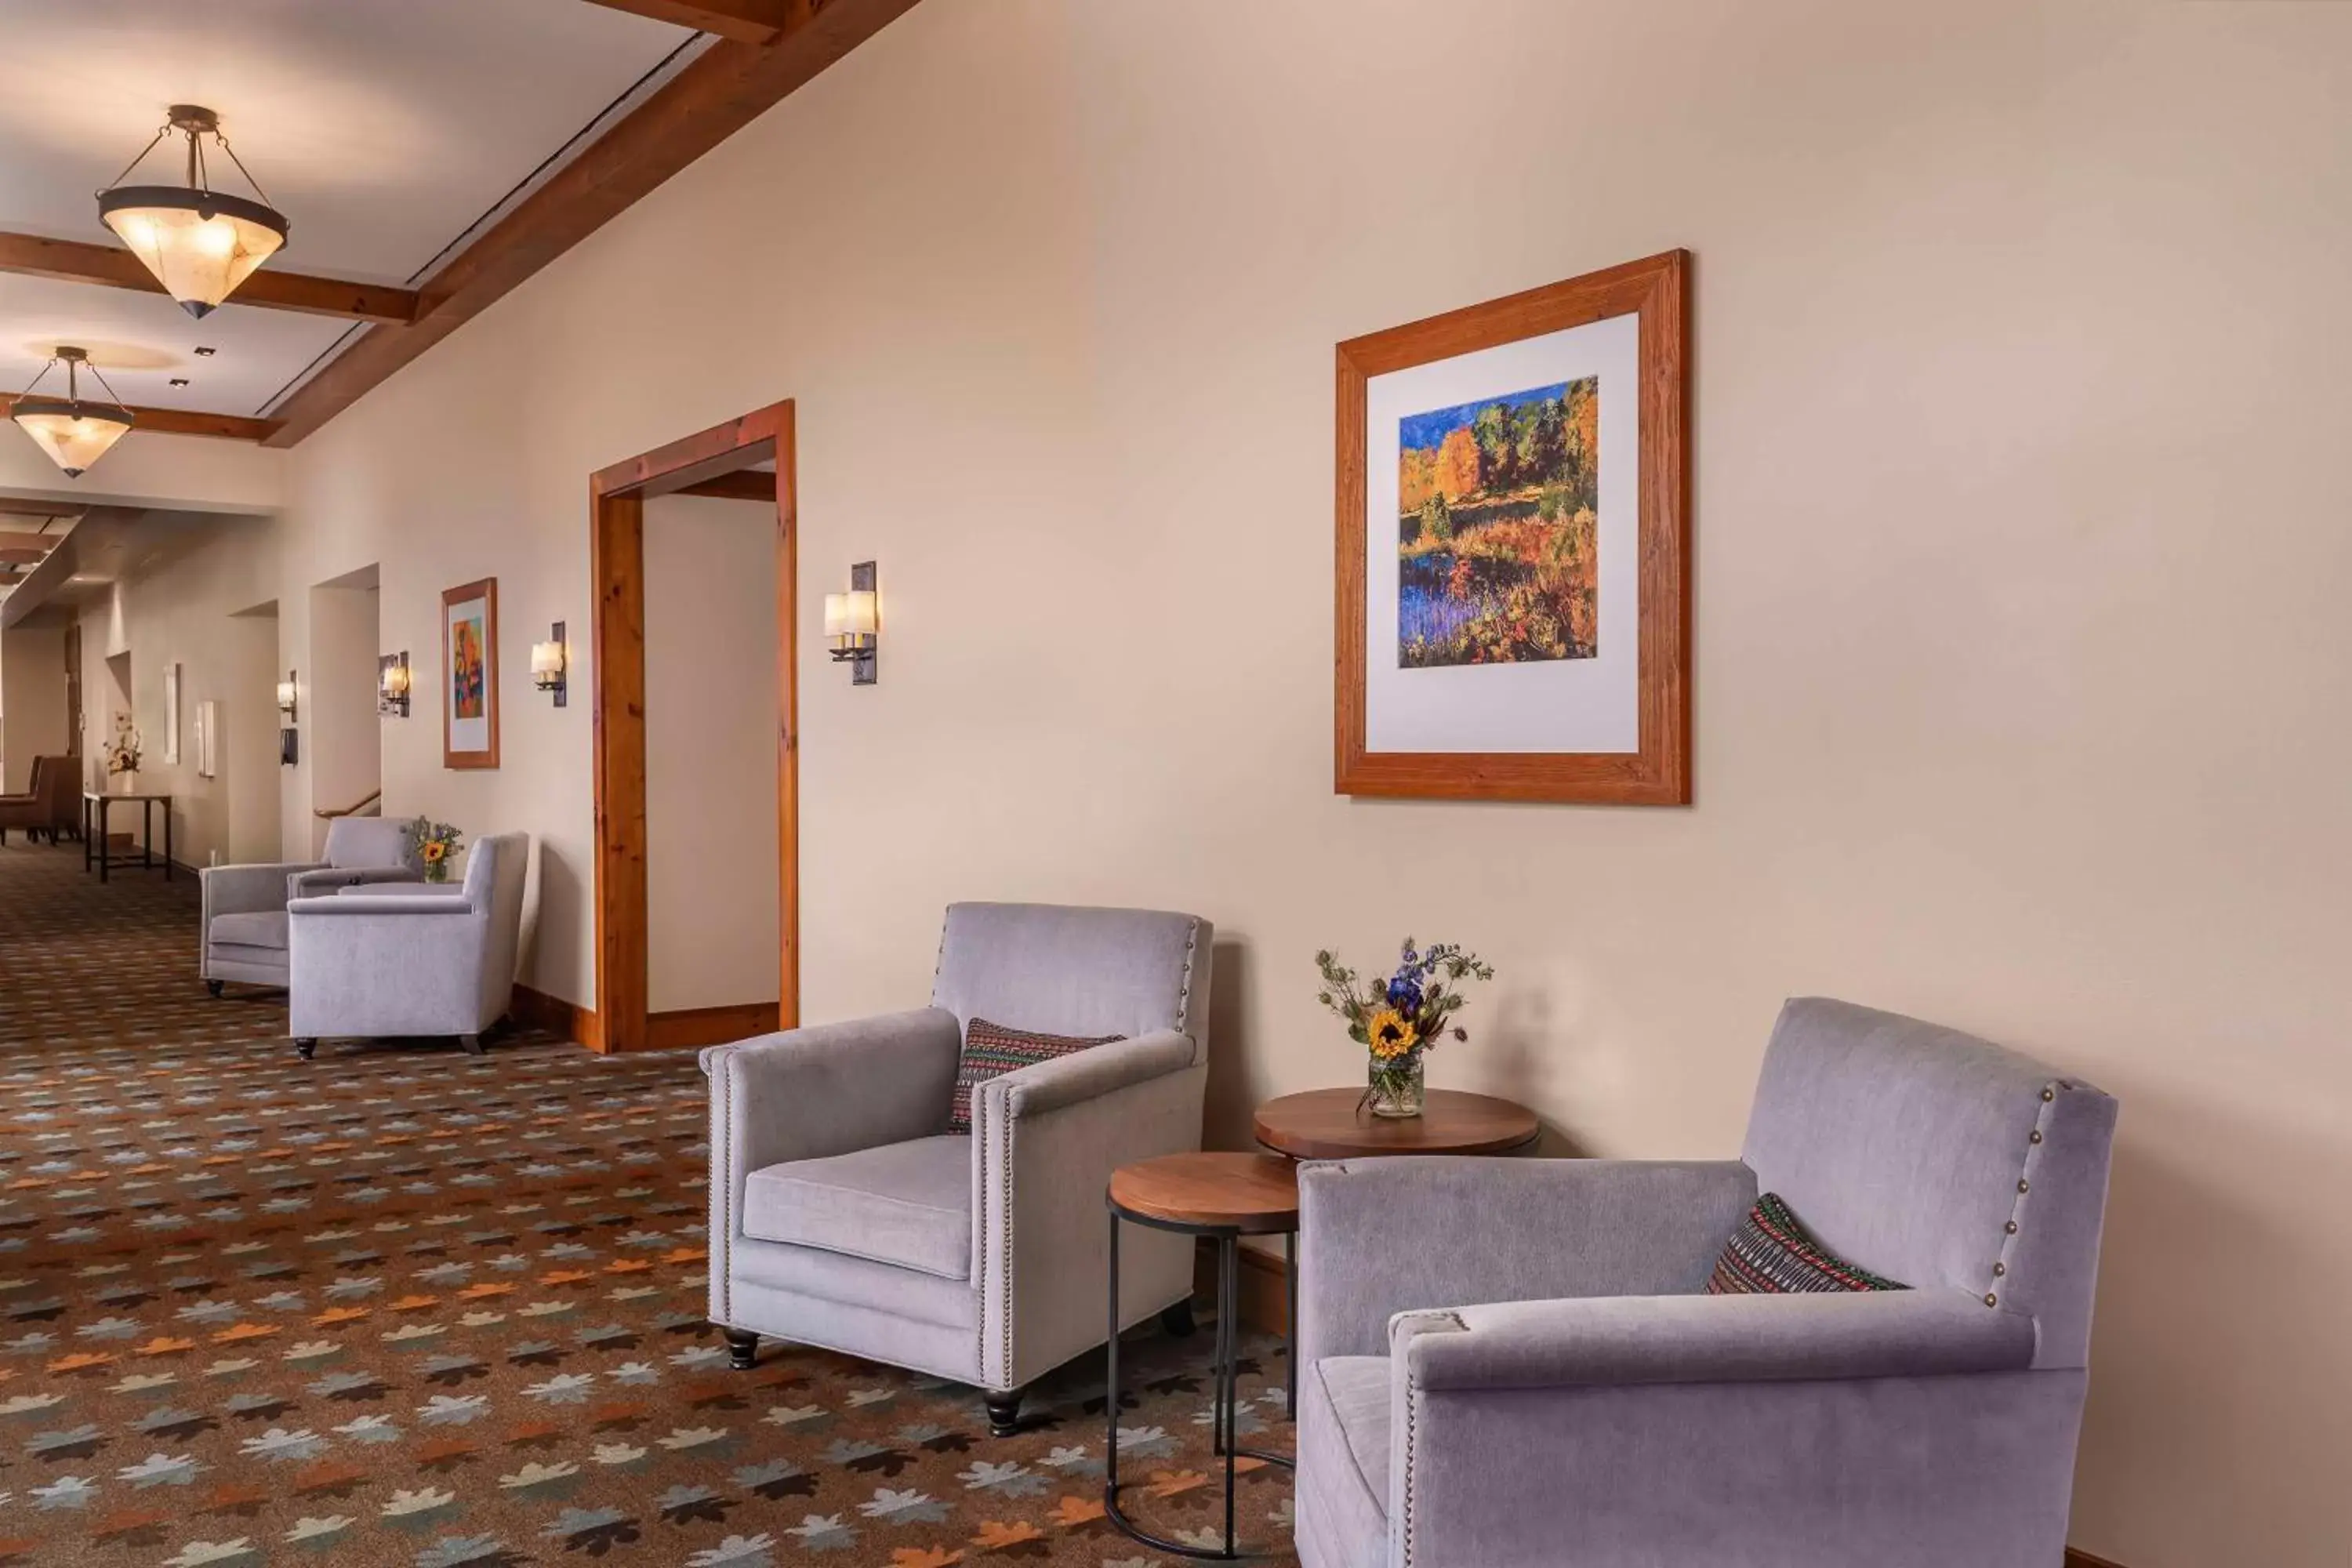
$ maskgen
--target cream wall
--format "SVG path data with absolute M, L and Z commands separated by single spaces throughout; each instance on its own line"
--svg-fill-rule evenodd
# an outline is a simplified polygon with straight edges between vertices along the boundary
M 2106 1084 L 2125 1100 L 2074 1539 L 2137 1568 L 2237 1561 L 2338 1568 L 2352 1531 L 2343 1194 L 2352 1184 L 2352 994 L 2341 980 L 2352 837 L 2340 800 L 2352 750 L 2345 357 L 2352 245 L 2352 6 L 2285 4 L 1886 5 L 1353 0 L 1148 6 L 1045 0 L 930 0 L 294 451 L 292 584 L 382 560 L 387 646 L 431 651 L 441 588 L 499 574 L 509 707 L 500 771 L 442 772 L 434 700 L 385 736 L 387 787 L 476 833 L 527 827 L 545 847 L 534 984 L 589 997 L 590 652 L 578 639 L 572 708 L 530 701 L 522 658 L 547 620 L 589 621 L 583 478 L 595 468 L 785 395 L 799 400 L 805 1014 L 821 1019 L 920 999 L 944 901 L 961 897 L 1110 900 L 1199 910 L 1221 927 L 1214 1132 L 1237 1142 L 1250 1101 L 1361 1070 L 1314 1000 L 1309 954 L 1328 943 L 1370 963 L 1406 931 L 1472 943 L 1502 971 L 1435 1078 L 1531 1100 L 1563 1148 L 1635 1156 L 1730 1153 L 1780 998 L 1825 991 L 1989 1032 Z M 1696 806 L 1655 811 L 1348 801 L 1330 795 L 1331 345 L 1339 339 L 1676 245 L 1695 252 Z M 819 595 L 871 556 L 885 586 L 882 685 L 853 691 L 813 635 Z
M 775 509 L 772 503 L 671 495 L 646 503 L 644 556 L 646 670 L 648 994 L 654 1011 L 777 1001 L 780 993 L 777 771 Z
M 268 595 L 276 567 L 276 525 L 262 519 L 223 518 L 213 524 L 204 544 L 148 574 L 128 579 L 83 613 L 85 757 L 99 759 L 112 736 L 107 658 L 129 655 L 132 719 L 142 736 L 141 789 L 172 794 L 173 855 L 188 865 L 272 860 L 278 855 L 274 695 L 278 650 L 274 618 L 246 614 Z M 199 777 L 194 733 L 197 707 L 215 700 L 222 727 L 213 779 Z M 165 667 L 181 664 L 180 761 L 166 763 Z M 114 830 L 138 832 L 137 813 L 119 808 L 113 815 Z M 162 822 L 156 822 L 155 850 L 163 848 Z
M 259 514 L 278 506 L 289 453 L 241 441 L 132 431 L 107 453 L 104 462 L 79 479 L 68 479 L 41 450 L 18 432 L 0 432 L 0 495 L 64 499 L 91 505 L 134 506 L 145 504 Z
M 67 749 L 69 725 L 65 657 L 65 628 L 61 626 L 17 626 L 0 632 L 0 794 L 28 791 L 34 759 L 42 754 L 63 754 Z

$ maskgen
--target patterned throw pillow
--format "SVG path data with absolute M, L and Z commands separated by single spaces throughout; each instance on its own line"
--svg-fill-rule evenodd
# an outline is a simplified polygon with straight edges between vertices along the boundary
M 968 1134 L 972 1129 L 971 1104 L 975 1087 L 985 1080 L 1038 1062 L 1062 1057 L 1087 1047 L 1125 1038 L 1118 1035 L 1084 1038 L 1055 1036 L 1014 1029 L 974 1016 L 967 1026 L 953 1095 L 950 1131 Z
M 1706 1289 L 1708 1295 L 1905 1290 L 1909 1287 L 1866 1271 L 1826 1250 L 1801 1226 L 1781 1197 L 1767 1193 L 1755 1204 L 1717 1259 Z

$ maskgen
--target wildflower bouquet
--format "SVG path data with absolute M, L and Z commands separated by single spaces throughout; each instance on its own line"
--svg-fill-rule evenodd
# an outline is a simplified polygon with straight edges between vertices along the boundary
M 109 775 L 126 775 L 135 773 L 141 765 L 142 747 L 141 738 L 128 713 L 116 716 L 114 738 L 103 750 Z
M 1340 965 L 1328 950 L 1315 955 L 1324 987 L 1318 999 L 1347 1023 L 1349 1037 L 1369 1051 L 1369 1086 L 1364 1099 L 1376 1116 L 1406 1117 L 1420 1115 L 1423 1099 L 1423 1054 L 1446 1034 L 1463 1041 L 1467 1031 L 1451 1020 L 1466 1001 L 1461 986 L 1465 980 L 1491 981 L 1494 968 L 1458 945 L 1440 942 L 1421 950 L 1407 937 L 1396 969 L 1386 981 L 1362 984 L 1356 971 Z
M 452 825 L 433 822 L 420 816 L 406 826 L 405 832 L 411 854 L 423 865 L 425 880 L 435 883 L 446 882 L 451 866 L 458 851 L 461 832 Z

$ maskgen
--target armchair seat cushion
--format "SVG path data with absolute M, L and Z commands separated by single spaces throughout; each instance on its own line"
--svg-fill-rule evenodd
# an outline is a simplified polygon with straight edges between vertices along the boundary
M 757 1239 L 802 1246 L 894 1265 L 942 1278 L 963 1279 L 971 1277 L 972 1168 L 971 1138 L 945 1134 L 874 1147 L 831 1157 L 783 1163 L 752 1171 L 746 1179 L 742 1222 L 744 1233 Z
M 225 913 L 213 917 L 207 938 L 215 947 L 233 946 L 266 949 L 283 953 L 289 946 L 289 915 L 283 910 Z
M 1367 1564 L 1385 1563 L 1391 1430 L 1391 1362 L 1386 1356 L 1323 1357 L 1305 1368 L 1299 1381 L 1301 1439 L 1297 1507 L 1303 1515 L 1313 1515 L 1312 1536 L 1342 1546 L 1332 1562 Z

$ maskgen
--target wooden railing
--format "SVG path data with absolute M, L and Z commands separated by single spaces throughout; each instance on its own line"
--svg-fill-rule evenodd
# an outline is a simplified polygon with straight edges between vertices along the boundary
M 318 819 L 330 820 L 349 816 L 365 815 L 381 816 L 381 787 L 350 806 L 339 809 L 318 809 L 313 812 Z

